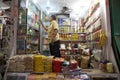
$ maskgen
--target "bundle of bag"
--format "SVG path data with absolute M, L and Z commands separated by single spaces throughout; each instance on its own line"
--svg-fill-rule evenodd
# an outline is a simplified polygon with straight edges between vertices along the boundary
M 46 57 L 44 60 L 44 71 L 47 72 L 52 72 L 52 63 L 53 57 Z
M 14 56 L 10 58 L 9 58 L 8 62 L 9 64 L 8 71 L 17 72 L 26 72 L 33 71 L 33 55 L 17 55 L 15 56 Z

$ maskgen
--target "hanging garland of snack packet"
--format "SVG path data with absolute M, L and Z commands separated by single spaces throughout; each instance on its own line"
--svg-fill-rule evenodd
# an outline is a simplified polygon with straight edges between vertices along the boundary
M 99 42 L 100 46 L 104 46 L 107 40 L 107 36 L 105 32 L 105 31 L 102 30 L 100 34 L 100 38 Z

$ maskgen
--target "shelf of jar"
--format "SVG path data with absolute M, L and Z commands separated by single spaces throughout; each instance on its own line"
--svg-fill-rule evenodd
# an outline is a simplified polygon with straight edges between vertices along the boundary
M 26 40 L 26 35 L 24 34 L 18 34 L 17 37 L 17 39 L 22 39 Z
M 60 49 L 60 51 L 78 51 L 80 49 L 77 48 L 73 48 L 75 49 Z
M 62 40 L 59 42 L 64 43 L 85 43 L 86 41 L 74 40 Z
M 82 56 L 79 54 L 61 54 L 62 57 L 67 56 Z
M 85 20 L 84 20 L 83 24 L 86 24 L 87 23 L 89 19 L 93 14 L 99 6 L 101 4 L 97 3 L 91 12 L 90 15 L 89 14 Z
M 97 18 L 92 22 L 88 25 L 86 29 L 90 28 L 91 26 L 92 25 L 97 22 L 97 21 L 101 19 L 100 15 L 98 18 Z
M 84 32 L 59 32 L 59 34 L 87 34 Z
M 28 45 L 29 44 L 36 45 L 36 46 L 40 43 L 30 40 L 32 41 L 26 41 Z
M 64 27 L 66 26 L 69 27 L 72 25 L 59 25 L 59 27 L 65 26 Z
M 102 28 L 101 24 L 97 29 L 93 30 L 92 33 L 85 34 L 87 35 L 85 36 L 89 36 L 89 35 L 101 30 Z
M 87 40 L 86 43 L 99 43 L 99 40 Z
M 33 30 L 40 31 L 39 28 L 36 28 L 32 26 L 32 24 L 27 23 L 28 27 L 27 25 L 27 28 L 32 28 Z

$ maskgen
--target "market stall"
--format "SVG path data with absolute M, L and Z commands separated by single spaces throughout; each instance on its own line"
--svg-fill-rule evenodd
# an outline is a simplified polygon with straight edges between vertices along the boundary
M 17 34 L 16 44 L 17 42 L 16 51 L 16 55 L 10 56 L 7 62 L 7 67 L 6 71 L 5 80 L 59 80 L 100 80 L 104 80 L 108 79 L 113 80 L 119 80 L 119 75 L 117 69 L 116 63 L 114 63 L 115 59 L 110 57 L 108 53 L 111 52 L 107 49 L 112 47 L 108 44 L 109 40 L 109 36 L 107 31 L 108 27 L 104 18 L 103 4 L 106 5 L 105 1 L 95 0 L 90 0 L 90 4 L 86 4 L 90 6 L 85 6 L 86 11 L 85 11 L 84 15 L 80 14 L 79 7 L 77 12 L 76 7 L 73 8 L 68 6 L 69 1 L 62 2 L 58 1 L 62 4 L 66 3 L 67 8 L 62 5 L 63 9 L 55 13 L 52 9 L 51 7 L 49 10 L 50 1 L 46 5 L 48 6 L 45 6 L 44 1 L 38 1 L 42 4 L 40 5 L 31 0 L 27 1 L 22 0 L 18 0 L 18 16 L 17 21 L 18 19 L 17 30 Z M 48 26 L 49 24 L 47 17 L 49 17 L 49 16 L 54 13 L 56 14 L 57 22 L 59 26 L 59 31 L 58 31 L 60 39 L 60 53 L 62 57 L 61 58 L 55 57 L 50 55 L 49 44 L 47 40 L 48 39 L 47 34 L 40 25 L 39 20 L 42 20 L 44 24 Z M 50 3 L 57 4 L 54 0 Z M 0 27 L 1 33 L 2 31 L 2 27 Z M 77 2 L 76 4 L 78 7 L 80 3 L 77 5 Z M 105 10 L 107 6 L 104 6 Z M 59 4 L 57 5 L 61 7 Z

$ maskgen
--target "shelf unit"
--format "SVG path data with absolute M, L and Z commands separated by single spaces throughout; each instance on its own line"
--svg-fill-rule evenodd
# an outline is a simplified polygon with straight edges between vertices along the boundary
M 78 29 L 79 24 L 77 20 L 73 20 L 68 17 L 70 16 L 65 17 L 67 16 L 63 14 L 61 14 L 57 15 L 57 16 L 59 27 L 60 42 L 61 47 L 63 44 L 65 47 L 65 49 L 64 49 L 60 47 L 60 51 L 62 56 L 66 56 L 70 57 L 81 56 L 76 54 L 79 53 L 79 49 L 74 50 L 76 49 L 74 49 L 75 45 L 80 44 L 80 43 L 83 44 L 86 42 L 86 37 L 85 39 L 86 33 L 85 32 L 81 32 L 80 29 Z M 68 44 L 70 48 L 71 47 L 70 51 L 68 48 L 67 50 Z M 60 17 L 59 16 L 59 15 L 63 17 L 62 18 Z M 67 53 L 69 54 L 66 54 Z
M 94 4 L 96 5 L 94 6 L 89 14 L 90 15 L 86 15 L 88 16 L 84 19 L 83 24 L 85 25 L 88 21 L 89 17 L 90 18 L 100 5 L 100 3 L 96 3 L 98 4 Z
M 8 57 L 11 55 L 12 51 L 14 41 L 13 43 L 14 38 L 13 40 L 13 34 L 15 33 L 12 33 L 13 29 L 13 25 L 12 20 L 13 22 L 13 17 L 11 13 L 12 13 L 13 10 L 11 6 L 12 5 L 12 1 L 10 0 L 2 0 L 1 2 L 0 0 L 0 4 L 2 1 L 2 3 L 7 5 L 8 6 L 4 6 L 0 5 L 0 11 L 3 6 L 3 8 L 5 7 L 9 7 L 5 9 L 3 9 L 2 10 L 4 11 L 3 15 L 0 15 L 0 56 L 1 54 L 0 63 L 0 80 L 2 80 L 3 76 L 1 76 L 1 73 L 4 73 L 6 68 L 6 64 Z
M 40 51 L 40 26 L 38 20 L 40 17 L 39 13 L 40 15 L 40 13 L 38 9 L 31 0 L 30 2 L 29 0 L 28 4 L 28 8 L 22 6 L 22 4 L 26 5 L 26 1 L 24 0 L 18 0 L 18 6 L 19 4 L 18 9 L 18 26 L 17 30 L 18 28 L 17 33 L 17 54 L 30 54 L 35 51 L 41 52 Z M 29 14 L 30 13 L 32 14 Z
M 22 7 L 21 5 L 22 1 L 26 6 L 26 2 L 22 0 L 18 0 L 18 21 L 17 34 L 17 53 L 15 54 L 25 54 L 26 52 L 26 38 L 27 24 L 27 11 L 26 7 Z
M 86 41 L 88 45 L 88 47 L 95 48 L 94 46 L 98 45 L 99 47 L 99 43 L 100 33 L 102 29 L 102 27 L 101 23 L 102 25 L 101 21 L 100 10 L 97 15 L 96 17 L 96 12 L 99 10 L 100 4 L 99 2 L 95 4 L 90 8 L 91 10 L 90 12 L 89 10 L 87 17 L 84 19 L 83 24 L 86 28 L 87 32 L 88 32 L 90 33 L 86 33 Z

